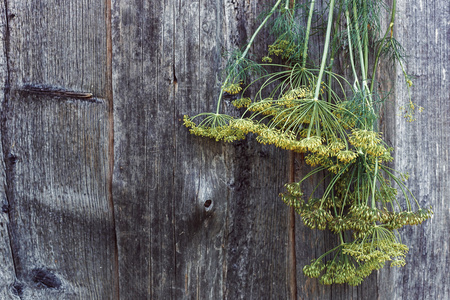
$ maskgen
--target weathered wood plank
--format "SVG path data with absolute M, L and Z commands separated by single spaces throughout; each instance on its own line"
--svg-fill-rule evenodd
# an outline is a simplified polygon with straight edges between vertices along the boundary
M 225 245 L 225 235 L 228 205 L 228 183 L 230 172 L 226 154 L 230 149 L 222 144 L 191 136 L 179 121 L 184 113 L 192 114 L 193 110 L 210 110 L 218 90 L 216 81 L 217 71 L 220 67 L 222 12 L 219 1 L 197 1 L 199 2 L 174 1 L 174 44 L 173 53 L 176 79 L 174 113 L 176 117 L 174 146 L 176 155 L 174 168 L 175 172 L 174 185 L 176 192 L 174 200 L 174 232 L 176 253 L 175 284 L 174 299 L 224 299 L 223 287 L 226 246 Z
M 287 152 L 263 146 L 251 139 L 228 145 L 192 136 L 181 124 L 182 115 L 212 110 L 220 87 L 219 75 L 223 64 L 222 51 L 244 43 L 254 29 L 254 20 L 265 2 L 210 0 L 192 1 L 166 0 L 161 3 L 138 1 L 113 1 L 113 17 L 114 160 L 110 155 L 111 121 L 108 85 L 107 25 L 105 4 L 95 1 L 25 1 L 7 1 L 9 34 L 2 33 L 7 46 L 4 50 L 9 68 L 0 61 L 0 80 L 6 87 L 3 109 L 2 148 L 6 174 L 0 173 L 0 182 L 6 182 L 6 191 L 0 191 L 8 205 L 8 215 L 0 214 L 0 297 L 14 299 L 13 289 L 23 299 L 172 299 L 285 299 L 289 298 L 287 247 L 288 209 L 277 196 L 288 177 Z M 445 173 L 449 163 L 448 81 L 445 66 L 449 64 L 448 5 L 440 0 L 430 4 L 399 1 L 399 35 L 410 52 L 417 48 L 409 71 L 419 77 L 413 90 L 416 101 L 427 109 L 415 123 L 406 125 L 395 113 L 405 102 L 406 91 L 397 83 L 395 108 L 386 112 L 387 119 L 396 121 L 395 126 L 387 123 L 387 137 L 396 147 L 396 167 L 414 174 L 409 183 L 422 205 L 432 204 L 437 215 L 422 227 L 403 230 L 406 243 L 411 246 L 407 267 L 399 270 L 385 269 L 367 279 L 360 287 L 336 286 L 324 287 L 302 275 L 302 267 L 333 243 L 328 234 L 305 228 L 297 217 L 297 286 L 299 299 L 449 299 L 448 259 L 448 234 L 449 222 L 444 200 L 450 186 Z M 120 296 L 117 291 L 114 215 L 109 200 L 114 201 L 117 224 Z M 96 99 L 77 98 L 55 94 L 55 88 L 92 93 Z M 109 165 L 114 161 L 113 198 L 109 199 Z M 267 35 L 262 35 L 256 51 L 264 51 Z M 229 113 L 236 113 L 227 99 L 222 108 Z M 424 39 L 415 39 L 412 28 L 417 28 Z M 435 96 L 431 104 L 426 100 L 431 92 Z M 0 28 L 5 28 L 7 19 L 3 16 Z M 32 92 L 25 84 L 35 85 Z
M 9 227 L 9 203 L 8 203 L 5 189 L 7 185 L 6 181 L 5 166 L 3 158 L 3 150 L 0 146 L 0 157 L 2 158 L 0 164 L 0 197 L 1 201 L 0 222 L 0 293 L 0 299 L 19 299 L 14 293 L 15 276 L 14 263 L 11 250 Z M 7 18 L 6 13 L 5 4 L 3 1 L 0 5 L 0 41 L 2 41 L 0 44 L 0 86 L 2 91 L 0 94 L 0 104 L 1 110 L 3 110 L 5 94 L 4 92 L 8 74 L 7 69 L 7 56 L 5 44 L 7 33 Z M 3 129 L 0 133 L 0 141 L 2 141 Z
M 123 298 L 143 299 L 174 298 L 175 251 L 174 232 L 174 165 L 173 124 L 175 124 L 173 92 L 173 68 L 174 2 L 168 1 L 163 3 L 136 1 L 114 1 L 113 6 L 113 73 L 115 142 L 114 146 L 115 156 L 113 191 L 116 215 L 119 256 L 120 291 Z
M 285 165 L 284 153 L 260 146 L 253 142 L 238 143 L 232 146 L 191 136 L 181 124 L 182 114 L 193 114 L 214 109 L 220 86 L 219 73 L 223 62 L 221 56 L 223 48 L 240 34 L 235 28 L 249 26 L 253 20 L 235 16 L 236 8 L 228 1 L 165 1 L 164 5 L 124 1 L 115 3 L 113 8 L 115 147 L 114 196 L 116 206 L 120 261 L 121 292 L 124 297 L 178 299 L 258 299 L 267 295 L 268 286 L 274 298 L 286 299 L 287 286 L 280 283 L 286 280 L 287 208 L 277 197 L 286 176 L 286 169 L 274 171 L 274 163 Z M 258 8 L 253 3 L 252 14 Z
M 411 175 L 407 183 L 422 206 L 432 205 L 434 212 L 433 219 L 426 221 L 423 225 L 401 230 L 402 241 L 411 248 L 406 258 L 407 265 L 401 269 L 394 268 L 381 270 L 378 282 L 379 299 L 450 299 L 450 290 L 449 263 L 450 259 L 449 240 L 450 216 L 447 201 L 450 190 L 450 180 L 447 174 L 450 163 L 449 149 L 450 143 L 450 86 L 448 68 L 450 61 L 450 4 L 447 0 L 429 1 L 403 1 L 398 1 L 398 17 L 395 27 L 397 37 L 406 50 L 408 56 L 407 73 L 413 76 L 414 84 L 411 89 L 413 102 L 425 108 L 424 113 L 418 113 L 416 122 L 408 123 L 402 118 L 400 107 L 408 104 L 408 95 L 401 70 L 397 68 L 395 80 L 395 104 L 389 107 L 387 114 L 392 124 L 387 125 L 389 140 L 393 142 L 396 150 L 394 163 L 396 168 Z
M 230 190 L 228 203 L 226 238 L 226 262 L 225 299 L 262 299 L 266 298 L 281 299 L 289 299 L 289 279 L 288 240 L 289 208 L 279 199 L 279 194 L 283 189 L 283 185 L 288 181 L 289 171 L 289 158 L 288 152 L 268 146 L 262 146 L 251 137 L 241 142 L 234 142 L 232 151 L 227 152 L 227 161 L 232 171 L 229 183 Z M 227 34 L 222 39 L 222 44 L 229 50 L 244 46 L 259 24 L 255 20 L 267 5 L 267 1 L 239 1 L 235 2 L 225 1 L 224 22 L 224 30 Z M 261 58 L 267 50 L 267 46 L 270 41 L 267 31 L 262 31 L 251 51 Z M 225 103 L 226 111 L 232 115 L 237 113 L 227 100 Z M 256 91 L 251 90 L 249 97 Z
M 108 154 L 108 118 L 105 86 L 107 81 L 106 68 L 105 4 L 97 1 L 7 1 L 9 33 L 7 41 L 9 88 L 6 93 L 4 114 L 6 126 L 2 142 L 7 172 L 7 192 L 10 209 L 10 236 L 17 280 L 21 288 L 19 294 L 22 299 L 111 299 L 114 295 L 115 236 L 112 209 L 107 198 Z M 87 99 L 81 95 L 68 95 L 65 90 L 94 94 L 95 99 Z

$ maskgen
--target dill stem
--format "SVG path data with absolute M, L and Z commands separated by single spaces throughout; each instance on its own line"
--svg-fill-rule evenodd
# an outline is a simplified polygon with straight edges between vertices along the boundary
M 334 62 L 334 58 L 336 53 L 336 49 L 337 48 L 332 45 L 329 68 L 328 67 L 329 72 L 328 77 L 328 95 L 327 99 L 330 103 L 331 102 L 332 90 L 331 91 L 332 77 L 331 73 L 332 71 Z M 341 18 L 340 18 L 342 11 L 342 3 L 339 7 L 339 11 L 337 15 L 338 17 L 335 21 L 335 25 L 334 32 L 333 36 L 337 36 L 339 27 L 340 27 L 340 22 Z
M 367 22 L 366 27 L 364 30 L 364 54 L 365 70 L 365 74 L 368 74 L 369 64 L 369 53 L 368 46 L 369 42 L 368 33 L 368 28 L 369 24 Z M 363 3 L 363 10 L 364 20 L 367 21 L 367 0 L 364 0 Z
M 269 13 L 259 26 L 255 31 L 252 36 L 246 48 L 239 59 L 235 62 L 235 65 L 237 65 L 245 58 L 255 39 L 259 32 L 264 26 L 265 24 L 275 11 L 279 5 L 282 1 L 283 0 L 278 0 Z M 224 91 L 221 88 L 221 90 L 217 104 L 216 110 L 216 114 L 219 114 L 221 101 L 222 100 Z M 226 78 L 223 84 L 224 85 L 226 85 L 230 77 L 230 73 Z
M 355 79 L 355 84 L 356 84 L 358 88 L 360 88 L 359 86 L 358 75 L 356 71 L 353 55 L 353 48 L 350 35 L 351 33 L 351 22 L 350 20 L 348 8 L 347 8 L 345 12 L 346 19 L 347 23 L 347 29 L 349 48 L 350 61 L 351 63 L 352 69 Z
M 315 1 L 316 0 L 312 0 L 310 6 L 310 8 L 308 18 L 306 31 L 305 35 L 305 39 L 303 51 L 302 64 L 302 68 L 305 68 L 306 66 L 306 62 L 308 46 L 310 32 L 312 20 L 312 16 L 314 11 Z
M 278 0 L 269 13 L 259 26 L 255 31 L 250 40 L 240 59 L 239 58 L 238 62 L 244 58 L 247 54 L 250 48 L 259 32 L 264 26 L 265 24 L 275 11 L 279 5 L 282 1 L 283 0 Z
M 361 73 L 363 81 L 363 91 L 364 89 L 364 83 L 367 79 L 365 71 L 364 53 L 362 47 L 362 46 L 358 21 L 358 16 L 357 11 L 356 2 L 357 1 L 353 0 L 353 11 L 355 24 L 355 28 L 357 40 L 357 43 L 359 55 L 361 67 Z
M 375 162 L 375 167 L 373 183 L 372 190 L 372 194 L 371 205 L 372 209 L 374 209 L 376 208 L 375 203 L 375 194 L 376 184 L 378 169 L 378 157 L 376 157 Z
M 326 63 L 328 54 L 328 50 L 330 43 L 331 32 L 333 20 L 333 11 L 335 3 L 335 0 L 331 0 L 329 6 L 329 13 L 330 11 L 328 18 L 326 35 L 324 48 L 322 58 L 321 66 L 320 68 L 314 95 L 314 100 L 318 100 L 318 99 L 320 92 L 321 83 Z
M 373 103 L 370 91 L 367 84 L 367 75 L 365 71 L 364 52 L 363 52 L 359 28 L 358 19 L 357 9 L 355 0 L 353 0 L 353 11 L 355 24 L 355 28 L 357 40 L 359 56 L 360 59 L 362 80 L 362 88 L 363 94 L 365 98 L 368 97 L 367 102 L 368 106 L 372 113 L 374 113 Z M 373 123 L 369 126 L 372 130 L 374 125 Z
M 396 0 L 393 0 L 393 4 L 392 8 L 391 15 L 390 23 L 381 42 L 375 58 L 375 60 L 372 75 L 372 80 L 370 90 L 371 94 L 373 92 L 374 84 L 374 80 L 381 52 L 384 46 L 384 42 L 390 32 L 391 32 L 394 25 L 396 8 Z

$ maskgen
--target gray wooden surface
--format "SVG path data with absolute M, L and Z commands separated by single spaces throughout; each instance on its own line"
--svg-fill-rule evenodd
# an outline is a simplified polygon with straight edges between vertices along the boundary
M 180 122 L 183 115 L 213 110 L 220 86 L 219 77 L 223 64 L 222 51 L 244 43 L 255 28 L 255 19 L 267 1 L 222 0 L 104 1 L 15 0 L 0 2 L 0 83 L 4 92 L 0 94 L 1 112 L 1 163 L 0 264 L 0 299 L 289 299 L 288 209 L 278 196 L 288 178 L 288 152 L 260 145 L 251 139 L 233 144 L 223 144 L 190 135 Z M 414 101 L 426 109 L 413 124 L 407 123 L 398 116 L 398 108 L 407 101 L 400 73 L 389 78 L 394 80 L 395 101 L 386 108 L 383 124 L 388 141 L 396 147 L 395 166 L 412 174 L 409 184 L 422 205 L 433 205 L 435 216 L 423 226 L 403 230 L 404 241 L 411 249 L 403 269 L 385 269 L 372 275 L 359 287 L 338 286 L 324 287 L 302 275 L 302 267 L 330 244 L 330 235 L 305 228 L 298 217 L 296 223 L 297 299 L 449 299 L 449 211 L 445 204 L 450 185 L 447 173 L 449 165 L 449 79 L 450 5 L 447 0 L 423 2 L 398 1 L 397 35 L 410 55 L 408 71 L 418 77 L 412 90 Z M 255 50 L 263 51 L 269 38 L 263 33 Z M 222 107 L 225 112 L 236 113 L 227 98 Z M 299 164 L 298 177 L 304 171 Z
M 4 102 L 2 109 L 2 147 L 6 173 L 4 202 L 9 206 L 2 218 L 8 218 L 8 229 L 15 279 L 0 283 L 5 288 L 24 299 L 110 299 L 114 292 L 114 225 L 107 195 L 108 153 L 108 126 L 107 103 L 104 99 L 106 79 L 105 5 L 97 1 L 56 1 L 6 1 L 7 27 L 4 42 L 7 74 L 5 79 Z M 92 93 L 96 98 L 89 101 L 83 98 L 69 97 L 55 93 L 54 88 Z
M 450 178 L 448 174 L 450 163 L 450 79 L 449 75 L 450 55 L 450 1 L 403 1 L 398 2 L 398 18 L 396 24 L 396 35 L 409 55 L 407 72 L 413 76 L 414 84 L 411 90 L 413 101 L 424 108 L 423 112 L 418 114 L 416 122 L 408 123 L 399 115 L 401 106 L 407 104 L 407 91 L 403 83 L 401 71 L 397 69 L 395 80 L 395 101 L 388 111 L 386 132 L 389 140 L 395 148 L 395 167 L 400 170 L 407 171 L 411 174 L 408 184 L 422 206 L 433 205 L 434 217 L 420 226 L 402 229 L 403 242 L 409 246 L 410 250 L 406 258 L 407 264 L 404 268 L 384 268 L 378 277 L 379 299 L 450 299 L 450 210 L 447 202 L 450 191 Z

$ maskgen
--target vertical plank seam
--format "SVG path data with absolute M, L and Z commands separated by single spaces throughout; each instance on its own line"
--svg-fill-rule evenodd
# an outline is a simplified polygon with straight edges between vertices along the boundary
M 297 275 L 296 264 L 295 225 L 295 211 L 293 207 L 289 207 L 289 225 L 288 230 L 289 250 L 288 248 L 290 265 L 289 273 L 289 287 L 292 300 L 297 300 Z M 295 154 L 292 150 L 289 153 L 289 182 L 291 183 L 295 181 Z
M 4 53 L 6 65 L 6 76 L 4 86 L 4 97 L 1 109 L 1 149 L 3 153 L 5 179 L 4 188 L 6 201 L 8 205 L 8 221 L 7 228 L 8 238 L 14 270 L 15 280 L 18 278 L 17 265 L 17 257 L 14 252 L 13 239 L 10 222 L 11 218 L 11 212 L 12 194 L 11 183 L 13 179 L 12 169 L 12 165 L 8 159 L 8 154 L 10 149 L 7 137 L 7 114 L 9 111 L 10 78 L 9 49 L 10 51 L 10 32 L 8 15 L 8 1 L 4 0 L 5 19 Z M 19 295 L 16 295 L 21 299 L 23 298 Z
M 108 141 L 108 158 L 109 158 L 107 183 L 108 187 L 108 199 L 111 212 L 113 227 L 114 253 L 113 282 L 116 294 L 116 299 L 120 299 L 119 259 L 118 248 L 118 243 L 114 205 L 113 192 L 114 153 L 114 115 L 113 96 L 112 73 L 112 13 L 111 0 L 105 0 L 106 18 L 106 74 L 106 89 L 105 94 L 108 104 L 108 120 L 109 124 Z
M 173 110 L 173 124 L 172 128 L 173 132 L 173 139 L 174 159 L 172 169 L 172 186 L 175 186 L 175 180 L 177 172 L 177 142 L 176 138 L 177 132 L 173 128 L 177 128 L 176 103 L 175 99 L 176 95 L 177 87 L 177 83 L 175 63 L 176 51 L 176 11 L 177 13 L 176 4 L 178 3 L 174 0 L 172 7 L 172 47 L 172 70 L 173 74 L 172 78 Z M 173 288 L 176 284 L 177 272 L 178 274 L 177 263 L 176 236 L 176 216 L 175 209 L 176 205 L 175 201 L 176 201 L 175 197 L 172 197 L 172 205 L 171 209 L 172 215 L 172 229 L 173 257 L 174 275 L 172 285 Z M 174 299 L 173 289 L 171 289 L 170 299 Z

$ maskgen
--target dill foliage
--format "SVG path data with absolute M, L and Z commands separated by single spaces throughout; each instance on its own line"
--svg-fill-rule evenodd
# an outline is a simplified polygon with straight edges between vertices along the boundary
M 392 266 L 404 266 L 408 247 L 402 243 L 397 230 L 406 225 L 418 225 L 433 215 L 431 209 L 421 207 L 406 185 L 407 175 L 392 169 L 386 164 L 393 160 L 391 153 L 394 149 L 387 146 L 376 128 L 380 104 L 384 101 L 382 92 L 374 90 L 375 76 L 381 56 L 399 66 L 403 72 L 408 92 L 412 82 L 405 70 L 404 50 L 394 37 L 396 0 L 391 7 L 379 0 L 330 0 L 327 6 L 319 10 L 314 0 L 299 2 L 286 0 L 279 0 L 260 17 L 260 25 L 244 48 L 229 52 L 222 89 L 218 98 L 216 111 L 212 113 L 201 113 L 193 117 L 184 116 L 184 124 L 192 134 L 230 142 L 243 139 L 249 134 L 255 135 L 258 142 L 305 154 L 305 162 L 315 168 L 298 182 L 286 184 L 286 191 L 280 198 L 301 216 L 304 224 L 312 229 L 329 230 L 339 237 L 339 245 L 314 259 L 302 269 L 307 276 L 319 279 L 322 284 L 343 283 L 358 285 L 373 271 L 382 268 L 387 261 Z M 249 49 L 263 26 L 267 26 L 275 39 L 259 62 L 250 59 Z M 220 112 L 223 93 L 241 95 L 231 103 L 242 112 L 240 119 Z M 303 182 L 320 171 L 324 177 L 309 196 L 301 188 Z M 315 35 L 323 39 L 323 50 L 319 59 L 311 58 L 310 38 Z M 415 105 L 410 101 L 404 108 L 406 120 L 413 121 Z M 381 15 L 391 15 L 388 27 L 382 28 Z M 257 92 L 251 97 L 246 96 L 249 86 L 257 86 Z M 346 68 L 338 68 L 333 65 L 338 55 Z M 313 197 L 320 190 L 324 191 L 320 197 Z

